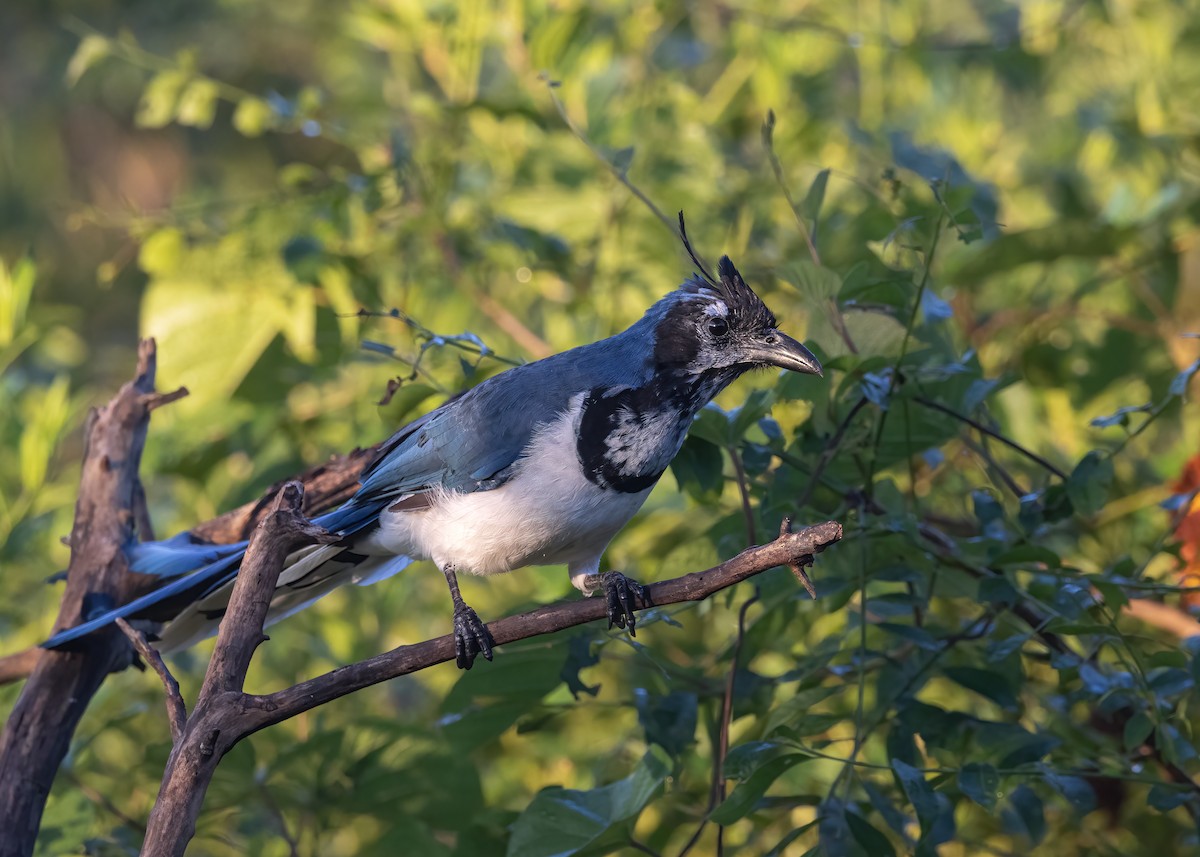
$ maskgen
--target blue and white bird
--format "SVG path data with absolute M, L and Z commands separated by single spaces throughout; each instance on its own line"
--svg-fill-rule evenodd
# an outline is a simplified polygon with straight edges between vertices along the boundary
M 306 547 L 289 556 L 270 607 L 268 622 L 293 614 L 344 583 L 373 584 L 420 560 L 432 560 L 444 575 L 450 590 L 458 666 L 469 669 L 479 653 L 490 660 L 494 643 L 486 626 L 460 595 L 457 573 L 496 574 L 531 565 L 566 565 L 572 584 L 587 596 L 604 591 L 610 623 L 635 632 L 635 597 L 645 597 L 640 585 L 618 572 L 599 573 L 601 558 L 609 542 L 636 513 L 680 449 L 696 414 L 731 382 L 750 369 L 770 366 L 820 376 L 823 368 L 809 349 L 777 329 L 775 316 L 746 283 L 727 256 L 720 259 L 717 277 L 695 275 L 652 306 L 633 326 L 609 338 L 500 373 L 397 431 L 362 474 L 360 490 L 340 508 L 314 521 L 341 538 L 336 544 Z M 160 577 L 164 585 L 146 595 L 56 634 L 44 645 L 60 647 L 122 617 L 167 623 L 160 634 L 163 651 L 178 650 L 213 634 L 223 614 L 247 544 L 211 545 L 185 533 L 165 541 L 130 546 L 133 571 Z

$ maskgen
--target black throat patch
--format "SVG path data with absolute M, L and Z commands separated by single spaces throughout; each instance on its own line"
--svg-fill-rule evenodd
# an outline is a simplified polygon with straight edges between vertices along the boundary
M 584 398 L 577 436 L 577 454 L 586 478 L 600 487 L 626 493 L 637 493 L 652 487 L 663 474 L 681 447 L 695 414 L 738 374 L 714 375 L 664 378 L 640 388 L 594 388 Z

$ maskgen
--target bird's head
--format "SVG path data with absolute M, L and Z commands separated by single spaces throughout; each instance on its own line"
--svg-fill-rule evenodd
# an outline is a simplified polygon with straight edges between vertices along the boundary
M 775 316 L 747 284 L 729 258 L 725 255 L 718 264 L 719 280 L 694 277 L 665 299 L 665 307 L 656 327 L 655 363 L 663 369 L 695 375 L 727 375 L 727 381 L 753 368 L 772 366 L 808 374 L 822 375 L 821 363 L 804 345 L 778 330 Z

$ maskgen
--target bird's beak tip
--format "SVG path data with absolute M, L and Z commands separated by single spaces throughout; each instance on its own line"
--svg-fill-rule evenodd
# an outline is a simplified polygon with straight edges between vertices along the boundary
M 769 352 L 765 355 L 765 362 L 791 371 L 823 377 L 823 368 L 820 362 L 813 353 L 800 342 L 778 331 L 773 331 L 774 341 Z

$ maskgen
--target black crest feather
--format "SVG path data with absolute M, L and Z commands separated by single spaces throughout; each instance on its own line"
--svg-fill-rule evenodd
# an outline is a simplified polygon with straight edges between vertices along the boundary
M 703 262 L 694 250 L 686 231 L 686 226 L 684 217 L 684 213 L 681 209 L 678 213 L 679 227 L 679 235 L 683 244 L 685 249 L 694 263 L 698 267 L 699 272 L 706 281 L 715 286 L 717 284 L 707 269 Z
M 721 280 L 716 289 L 729 308 L 729 317 L 731 326 L 742 329 L 753 330 L 776 327 L 777 322 L 776 317 L 745 281 L 728 256 L 722 256 L 718 264 L 718 272 Z

